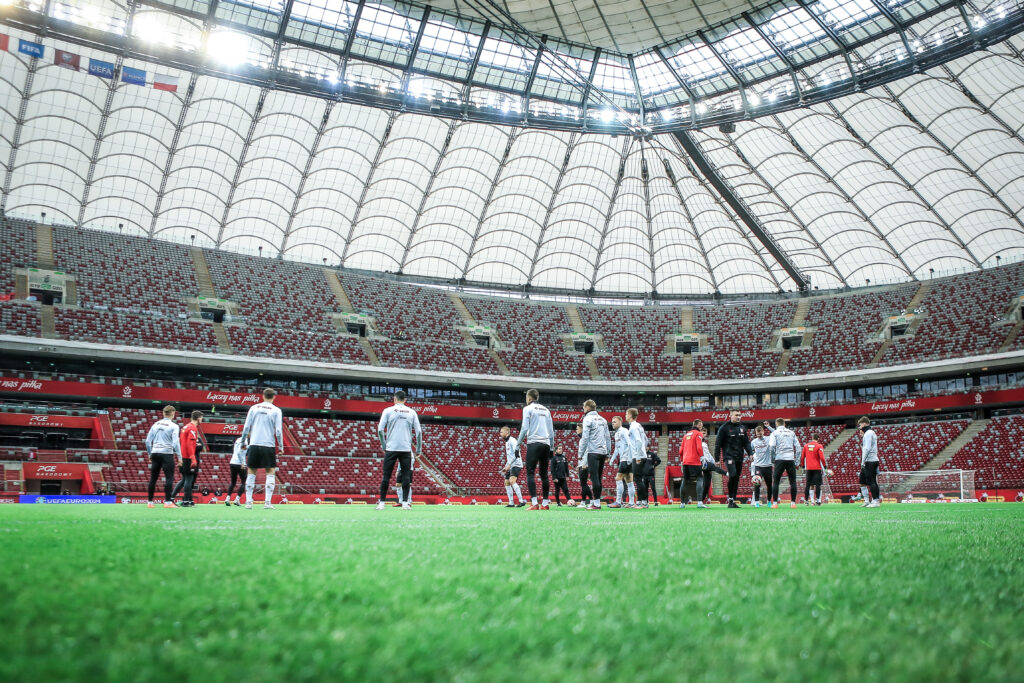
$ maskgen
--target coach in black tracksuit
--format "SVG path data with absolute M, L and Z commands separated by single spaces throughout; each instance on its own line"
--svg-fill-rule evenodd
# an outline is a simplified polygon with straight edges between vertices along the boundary
M 644 464 L 643 481 L 646 489 L 653 494 L 653 499 L 656 506 L 658 505 L 658 496 L 655 481 L 655 473 L 657 468 L 662 462 L 659 456 L 654 451 L 649 451 Z
M 556 505 L 561 506 L 560 497 L 560 493 L 564 493 L 567 503 L 571 498 L 567 482 L 569 472 L 567 460 L 562 447 L 558 446 L 552 456 L 551 463 L 551 474 L 554 484 Z
M 715 448 L 715 457 L 716 461 L 724 460 L 724 465 L 728 473 L 728 507 L 733 508 L 739 507 L 736 500 L 740 476 L 743 470 L 744 453 L 753 456 L 752 450 L 745 426 L 740 423 L 740 411 L 734 409 L 730 414 L 730 421 L 722 425 L 717 434 Z

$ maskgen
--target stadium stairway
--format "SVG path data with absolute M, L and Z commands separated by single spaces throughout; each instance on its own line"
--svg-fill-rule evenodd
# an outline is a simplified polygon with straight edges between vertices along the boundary
M 341 283 L 335 270 L 324 268 L 323 271 L 329 286 L 333 293 L 342 312 L 349 313 L 355 312 L 355 309 Z
M 810 297 L 803 297 L 799 301 L 792 320 L 790 322 L 789 327 L 799 327 L 805 324 L 810 305 Z M 793 353 L 793 349 L 786 349 L 781 352 L 775 375 L 782 375 L 786 372 L 788 365 Z
M 919 307 L 931 290 L 931 284 L 928 282 L 922 282 L 918 288 L 914 295 L 908 303 L 905 310 L 910 313 Z M 872 368 L 877 367 L 893 344 L 892 338 L 883 341 L 870 362 L 867 367 Z M 923 321 L 923 317 L 917 317 L 911 324 L 908 333 L 914 333 L 920 326 Z
M 205 254 L 201 248 L 192 247 L 190 251 L 200 295 L 204 297 L 212 298 L 216 298 L 216 293 L 213 284 Z
M 223 323 L 214 321 L 212 325 L 218 348 L 219 353 L 230 355 L 234 353 L 230 341 Z
M 826 445 L 824 450 L 826 461 L 830 458 L 848 441 L 855 436 L 858 430 L 854 428 L 846 428 L 841 432 L 830 442 Z
M 1024 327 L 1024 321 L 1018 321 L 1011 329 L 1006 338 L 999 348 L 999 352 L 1005 352 L 1011 350 Z
M 978 419 L 973 421 L 951 442 L 931 459 L 920 468 L 921 471 L 941 469 L 946 464 L 978 434 L 986 428 L 990 423 L 991 419 Z
M 573 334 L 584 334 L 587 332 L 579 313 L 579 309 L 575 306 L 566 306 L 565 309 L 566 316 L 570 323 Z M 592 379 L 598 380 L 603 379 L 601 372 L 591 354 L 583 354 L 583 359 L 586 366 Z M 574 347 L 570 341 L 566 341 L 566 353 L 574 353 Z
M 40 331 L 41 337 L 51 339 L 58 337 L 55 328 L 55 319 L 54 310 L 52 305 L 40 305 Z
M 443 490 L 448 497 L 455 497 L 461 494 L 455 484 L 434 465 L 425 454 L 421 454 L 419 461 L 420 469 Z
M 36 255 L 37 267 L 45 269 L 55 269 L 53 250 L 53 234 L 51 226 L 40 223 L 38 223 L 35 230 L 36 236 Z

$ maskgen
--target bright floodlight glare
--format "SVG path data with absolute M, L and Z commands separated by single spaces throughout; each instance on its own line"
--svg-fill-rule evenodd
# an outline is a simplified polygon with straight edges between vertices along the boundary
M 602 109 L 600 116 L 601 120 L 605 123 L 609 123 L 613 120 L 615 116 L 614 112 L 610 109 Z
M 234 66 L 243 62 L 248 51 L 248 41 L 244 35 L 231 31 L 219 31 L 210 36 L 208 43 L 207 51 L 210 57 L 228 66 Z

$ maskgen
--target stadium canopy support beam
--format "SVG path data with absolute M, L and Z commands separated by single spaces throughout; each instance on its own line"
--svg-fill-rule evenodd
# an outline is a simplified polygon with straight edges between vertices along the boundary
M 773 239 L 746 206 L 718 173 L 688 132 L 675 130 L 672 134 L 710 184 L 730 206 L 739 218 L 784 269 L 801 291 L 808 291 L 809 283 L 803 274 Z

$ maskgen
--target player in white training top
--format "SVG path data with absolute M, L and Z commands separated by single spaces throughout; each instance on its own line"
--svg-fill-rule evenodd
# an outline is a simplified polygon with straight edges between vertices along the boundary
M 500 433 L 503 443 L 504 460 L 501 472 L 504 478 L 508 503 L 506 507 L 512 508 L 525 506 L 525 502 L 518 482 L 518 478 L 523 468 L 523 461 L 520 453 L 518 440 L 511 436 L 510 426 L 501 426 Z M 518 498 L 518 506 L 515 502 L 514 496 Z
M 388 486 L 396 464 L 400 464 L 403 495 L 402 509 L 411 509 L 409 499 L 412 473 L 413 453 L 414 445 L 416 454 L 422 455 L 422 431 L 417 412 L 405 404 L 406 392 L 399 390 L 394 393 L 394 405 L 383 410 L 378 427 L 378 436 L 385 454 L 383 468 L 383 475 L 380 487 L 380 498 L 377 505 L 378 510 L 385 509 Z
M 243 446 L 247 449 L 246 508 L 251 510 L 257 472 L 260 468 L 266 470 L 265 497 L 264 509 L 273 509 L 272 498 L 275 486 L 276 456 L 279 451 L 283 454 L 283 420 L 281 410 L 273 404 L 277 393 L 274 389 L 268 388 L 263 391 L 264 401 L 249 409 L 241 437 Z
M 243 448 L 241 436 L 234 441 L 232 456 L 229 464 L 231 475 L 231 482 L 225 500 L 225 506 L 231 506 L 231 495 L 234 490 L 237 482 L 238 487 L 234 503 L 235 506 L 240 506 L 240 500 L 244 488 L 245 476 L 245 468 L 247 449 Z
M 623 425 L 623 419 L 619 416 L 615 416 L 611 419 L 614 438 L 614 451 L 609 461 L 609 465 L 614 465 L 618 461 L 615 478 L 616 486 L 616 500 L 609 508 L 623 508 L 624 493 L 628 492 L 628 500 L 627 507 L 631 507 L 634 501 L 635 491 L 632 481 L 632 473 L 633 449 L 630 439 L 629 429 Z

